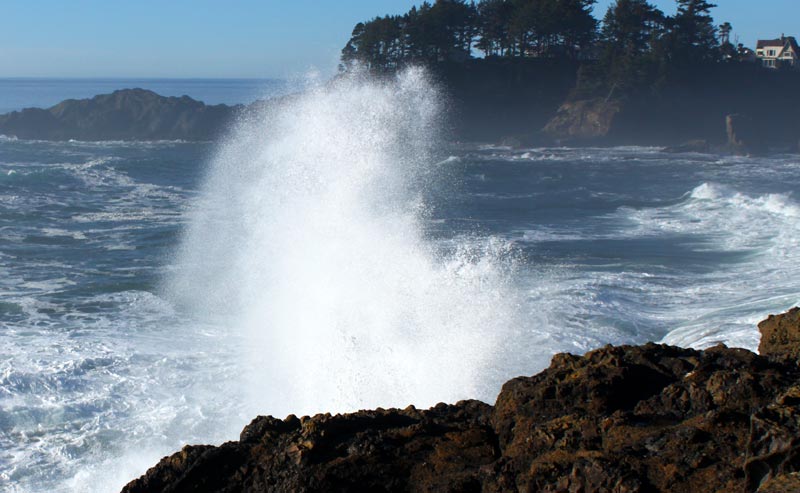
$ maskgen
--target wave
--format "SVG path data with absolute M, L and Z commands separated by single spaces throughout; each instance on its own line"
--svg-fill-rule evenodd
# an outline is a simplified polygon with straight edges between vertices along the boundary
M 478 249 L 464 245 L 445 253 L 424 239 L 423 219 L 429 215 L 425 192 L 437 179 L 434 152 L 439 115 L 439 96 L 422 71 L 412 70 L 387 83 L 359 77 L 344 78 L 306 93 L 275 114 L 265 114 L 259 124 L 241 127 L 215 161 L 179 256 L 183 272 L 171 281 L 171 292 L 194 312 L 205 313 L 246 333 L 251 380 L 237 383 L 251 389 L 254 412 L 279 414 L 291 412 L 348 411 L 366 407 L 416 404 L 422 406 L 469 397 L 494 398 L 502 380 L 491 372 L 499 342 L 513 326 L 514 299 L 502 246 L 490 240 Z

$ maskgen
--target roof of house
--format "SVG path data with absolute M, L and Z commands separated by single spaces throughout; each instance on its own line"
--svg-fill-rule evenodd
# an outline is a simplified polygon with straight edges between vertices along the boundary
M 796 38 L 792 36 L 783 36 L 777 39 L 771 40 L 758 40 L 757 45 L 757 49 L 767 48 L 768 47 L 785 48 L 787 45 L 791 47 L 794 52 L 800 55 L 800 47 L 797 42 Z

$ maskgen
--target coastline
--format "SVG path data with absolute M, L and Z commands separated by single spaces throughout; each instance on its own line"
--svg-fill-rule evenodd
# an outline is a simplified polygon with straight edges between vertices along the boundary
M 440 404 L 426 411 L 414 408 L 365 411 L 342 415 L 290 416 L 282 420 L 260 415 L 241 431 L 240 440 L 216 446 L 186 446 L 125 486 L 123 493 L 162 491 L 410 491 L 682 492 L 715 491 L 773 492 L 794 491 L 800 486 L 797 433 L 800 428 L 800 393 L 797 345 L 800 340 L 800 309 L 795 309 L 758 324 L 762 334 L 760 354 L 719 346 L 702 351 L 650 343 L 642 346 L 607 346 L 580 356 L 561 354 L 554 356 L 550 367 L 535 376 L 514 378 L 504 385 L 494 406 L 477 401 Z
M 447 108 L 444 137 L 451 142 L 483 142 L 514 147 L 615 147 L 636 145 L 662 148 L 670 152 L 696 152 L 712 154 L 759 155 L 800 152 L 800 134 L 794 104 L 766 109 L 759 104 L 757 94 L 776 92 L 793 81 L 796 74 L 738 73 L 731 67 L 730 79 L 714 72 L 696 83 L 695 93 L 708 94 L 710 86 L 719 87 L 719 94 L 712 98 L 698 97 L 684 100 L 677 94 L 656 98 L 641 97 L 618 100 L 581 99 L 570 92 L 576 81 L 577 64 L 540 60 L 505 61 L 501 60 L 474 60 L 467 63 L 442 63 L 428 69 L 430 76 L 443 91 L 443 103 Z M 0 115 L 0 135 L 27 140 L 68 141 L 158 141 L 162 140 L 219 141 L 238 123 L 293 98 L 292 94 L 257 100 L 248 104 L 210 105 L 187 96 L 164 96 L 146 89 L 120 89 L 88 99 L 66 100 L 49 108 L 29 108 Z M 751 94 L 748 88 L 755 85 L 761 88 Z

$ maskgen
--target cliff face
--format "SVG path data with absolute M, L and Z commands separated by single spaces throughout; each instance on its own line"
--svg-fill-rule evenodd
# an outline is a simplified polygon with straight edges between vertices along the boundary
M 66 100 L 48 109 L 30 108 L 0 116 L 0 133 L 25 139 L 66 140 L 70 139 L 91 141 L 108 140 L 209 140 L 218 136 L 240 108 L 223 105 L 209 106 L 188 97 L 163 97 L 151 91 L 140 89 L 125 89 L 83 100 Z
M 800 434 L 800 371 L 797 361 L 768 340 L 762 350 L 772 355 L 770 359 L 742 350 L 719 347 L 701 351 L 651 344 L 639 347 L 607 347 L 582 356 L 556 355 L 550 367 L 537 376 L 516 378 L 505 384 L 494 407 L 472 400 L 423 411 L 418 409 L 364 411 L 344 415 L 278 419 L 260 416 L 244 429 L 239 440 L 218 446 L 189 446 L 162 461 L 124 489 L 124 493 L 204 491 L 247 492 L 349 491 L 552 492 L 761 492 L 800 491 Z M 793 338 L 800 334 L 796 314 L 769 319 Z
M 727 144 L 729 151 L 740 153 L 759 152 L 761 147 L 770 146 L 797 152 L 800 138 L 800 99 L 793 96 L 800 82 L 800 73 L 764 70 L 754 64 L 699 67 L 662 87 L 625 96 L 613 93 L 610 102 L 594 99 L 568 99 L 545 128 L 545 133 L 555 140 L 568 143 L 592 143 L 596 145 L 673 145 L 692 140 L 703 140 L 714 146 L 721 147 Z M 726 118 L 734 114 L 738 121 L 732 136 L 730 126 L 726 126 Z M 593 132 L 588 132 L 584 122 L 588 117 L 604 124 L 593 126 Z
M 570 60 L 488 58 L 479 60 L 470 60 L 464 63 L 442 63 L 430 68 L 447 96 L 447 114 L 452 135 L 455 139 L 469 141 L 489 141 L 496 142 L 510 137 L 523 142 L 536 141 L 541 130 L 567 98 L 577 79 L 578 63 Z
M 443 90 L 450 137 L 457 140 L 497 141 L 512 136 L 526 142 L 535 137 L 564 100 L 575 83 L 578 66 L 576 62 L 551 60 L 518 60 L 488 59 L 454 63 L 443 62 L 429 69 Z M 57 140 L 209 140 L 218 137 L 235 117 L 248 117 L 269 106 L 282 103 L 287 97 L 235 107 L 223 105 L 209 106 L 185 96 L 180 98 L 159 96 L 155 92 L 139 89 L 125 89 L 83 100 L 68 100 L 48 109 L 31 108 L 0 116 L 0 134 L 26 139 Z
M 606 137 L 611 134 L 615 120 L 621 108 L 621 104 L 617 101 L 608 101 L 601 99 L 593 99 L 591 100 L 580 100 L 568 102 L 560 106 L 557 113 L 545 126 L 544 132 L 557 138 L 564 138 L 579 142 L 588 142 Z

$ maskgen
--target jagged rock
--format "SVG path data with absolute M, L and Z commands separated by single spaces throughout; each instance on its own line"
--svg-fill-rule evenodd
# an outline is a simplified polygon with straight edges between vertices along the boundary
M 567 355 L 557 356 L 548 370 L 532 378 L 518 378 L 506 384 L 497 400 L 493 420 L 502 452 L 497 480 L 492 491 L 578 491 L 681 492 L 742 490 L 744 452 L 748 437 L 750 413 L 772 401 L 776 389 L 786 389 L 799 374 L 747 351 L 719 347 L 703 352 L 649 344 L 643 347 L 611 347 L 592 352 L 581 358 Z
M 293 492 L 304 491 L 407 491 L 454 492 L 479 491 L 487 471 L 482 468 L 496 462 L 498 451 L 490 425 L 490 406 L 476 401 L 466 401 L 453 405 L 441 404 L 427 411 L 417 409 L 364 411 L 346 415 L 320 415 L 298 419 L 294 415 L 282 420 L 260 416 L 244 429 L 239 442 L 231 442 L 193 454 L 191 463 L 184 462 L 185 451 L 164 459 L 144 476 L 125 487 L 125 493 L 164 491 L 178 492 L 245 491 Z M 175 474 L 176 464 L 183 465 L 183 474 Z
M 605 138 L 611 133 L 613 123 L 621 108 L 620 103 L 614 100 L 593 99 L 587 100 L 568 101 L 561 106 L 555 116 L 548 122 L 543 131 L 551 137 L 558 140 L 575 141 L 588 141 Z
M 790 473 L 792 474 L 781 475 L 768 480 L 759 487 L 756 493 L 797 493 L 800 489 L 800 473 Z
M 796 307 L 783 314 L 777 315 L 771 315 L 765 320 L 758 324 L 758 328 L 762 335 L 759 347 L 759 353 L 764 356 L 783 358 L 789 358 L 795 360 L 800 360 L 800 308 Z
M 763 491 L 759 488 L 766 483 L 773 482 L 774 490 L 777 479 L 800 470 L 800 400 L 800 386 L 794 386 L 777 398 L 774 403 L 754 413 L 751 419 L 751 429 L 748 447 L 748 457 L 745 466 L 748 491 Z M 789 480 L 785 478 L 780 483 Z
M 328 492 L 332 491 L 427 492 L 674 493 L 716 492 L 777 493 L 800 490 L 800 368 L 796 359 L 776 356 L 797 346 L 765 341 L 770 359 L 744 350 L 719 346 L 703 351 L 659 345 L 607 347 L 579 356 L 563 354 L 554 357 L 549 368 L 535 376 L 515 378 L 504 385 L 494 407 L 477 401 L 463 401 L 453 405 L 440 404 L 427 411 L 414 409 L 362 411 L 351 414 L 279 419 L 259 416 L 243 430 L 238 441 L 217 446 L 186 447 L 126 486 L 123 492 Z M 769 330 L 797 329 L 798 309 L 761 323 L 766 338 Z
M 748 155 L 760 155 L 766 153 L 767 149 L 765 142 L 766 140 L 761 127 L 756 121 L 749 117 L 741 114 L 732 114 L 726 116 L 726 131 L 729 150 L 735 154 Z
M 137 89 L 124 89 L 89 99 L 64 101 L 48 109 L 30 108 L 0 116 L 0 134 L 26 139 L 96 141 L 103 140 L 209 140 L 218 136 L 241 108 L 222 105 L 210 106 L 188 97 L 163 97 L 149 90 Z

